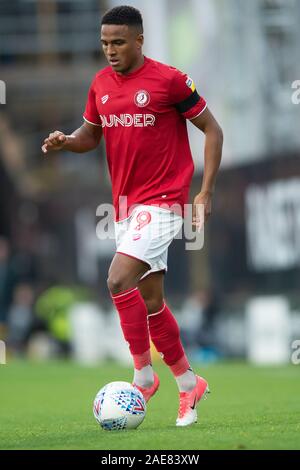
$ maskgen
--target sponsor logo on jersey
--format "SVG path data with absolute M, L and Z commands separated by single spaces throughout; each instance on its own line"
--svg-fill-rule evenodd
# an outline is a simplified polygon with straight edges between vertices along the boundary
M 194 92 L 196 88 L 193 80 L 191 79 L 193 78 L 188 77 L 187 82 L 186 80 L 186 85 Z
M 154 115 L 150 114 L 124 114 L 116 115 L 113 114 L 109 115 L 98 115 L 100 116 L 102 128 L 107 127 L 143 127 L 154 126 L 156 119 Z
M 101 100 L 104 105 L 108 100 L 109 98 L 109 95 L 106 95 L 102 97 Z
M 135 104 L 139 107 L 143 107 L 147 106 L 150 102 L 150 95 L 147 91 L 143 90 L 141 90 L 136 93 L 134 98 Z
M 139 241 L 137 240 L 141 239 L 141 234 L 133 234 L 132 238 L 134 242 L 135 241 Z

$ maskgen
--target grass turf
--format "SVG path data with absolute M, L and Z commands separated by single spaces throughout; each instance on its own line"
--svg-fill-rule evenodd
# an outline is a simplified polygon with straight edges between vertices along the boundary
M 87 368 L 68 362 L 32 363 L 26 362 L 12 362 L 7 365 L 0 366 L 0 449 L 71 449 L 142 450 L 261 449 L 300 449 L 300 390 L 299 367 L 293 366 L 274 368 L 256 368 L 248 365 L 228 363 L 194 368 L 208 379 L 212 392 L 206 402 L 200 402 L 198 409 L 198 424 L 185 428 L 175 428 L 178 402 L 176 384 L 167 368 L 160 363 L 156 368 L 161 380 L 160 390 L 149 403 L 146 418 L 138 430 L 106 432 L 98 426 L 92 414 L 92 403 L 97 391 L 106 383 L 117 380 L 131 381 L 132 370 L 112 364 L 107 364 L 94 368 Z

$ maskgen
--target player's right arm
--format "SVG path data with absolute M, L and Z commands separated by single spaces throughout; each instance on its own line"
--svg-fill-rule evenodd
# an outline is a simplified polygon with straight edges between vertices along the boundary
M 89 123 L 85 121 L 81 127 L 75 131 L 70 135 L 66 135 L 60 131 L 56 131 L 50 134 L 44 141 L 42 148 L 43 153 L 46 154 L 52 151 L 66 150 L 77 153 L 82 153 L 87 152 L 94 149 L 99 145 L 102 135 L 102 130 L 101 126 L 97 126 Z

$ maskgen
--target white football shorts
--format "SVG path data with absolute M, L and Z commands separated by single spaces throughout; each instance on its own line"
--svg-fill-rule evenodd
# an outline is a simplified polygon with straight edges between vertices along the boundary
M 151 273 L 163 270 L 167 271 L 168 248 L 174 238 L 180 230 L 183 224 L 183 218 L 179 215 L 166 209 L 155 206 L 147 205 L 138 205 L 128 218 L 115 223 L 115 235 L 116 239 L 117 253 L 121 253 L 145 262 L 149 265 L 149 270 L 141 277 L 143 278 Z

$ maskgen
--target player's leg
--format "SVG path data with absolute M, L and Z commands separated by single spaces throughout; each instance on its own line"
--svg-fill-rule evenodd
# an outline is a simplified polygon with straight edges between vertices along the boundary
M 159 271 L 155 272 L 149 274 L 144 278 L 139 281 L 138 285 L 139 289 L 147 307 L 148 315 L 154 313 L 158 312 L 163 307 L 164 303 L 164 279 L 165 277 L 164 270 Z
M 149 265 L 146 263 L 140 260 L 120 253 L 116 253 L 113 259 L 108 272 L 108 278 L 107 282 L 109 290 L 112 295 L 116 295 L 126 290 L 137 287 L 137 285 L 140 279 L 149 269 Z
M 144 301 L 137 286 L 139 280 L 143 274 L 149 270 L 149 265 L 135 258 L 122 254 L 116 253 L 109 270 L 108 281 L 107 281 L 113 302 L 119 314 L 121 326 L 125 340 L 128 342 L 130 351 L 133 358 L 135 373 L 134 383 L 137 374 L 137 385 L 142 388 L 148 389 L 144 395 L 147 401 L 154 393 L 151 389 L 155 381 L 155 379 L 151 363 L 149 332 L 147 318 L 147 309 Z M 151 392 L 150 396 L 147 395 Z
M 139 281 L 138 286 L 140 292 L 145 302 L 147 310 L 147 313 L 152 312 L 157 312 L 161 307 L 163 303 L 163 285 L 164 275 L 162 270 L 158 272 L 155 272 L 148 275 Z M 159 379 L 156 373 L 153 372 L 152 363 L 147 365 L 146 363 L 138 365 L 139 364 L 135 363 L 134 376 L 133 382 L 135 386 L 140 389 L 147 401 L 155 394 L 159 387 Z
M 162 355 L 164 362 L 168 365 L 176 380 L 180 393 L 180 403 L 177 424 L 179 426 L 185 426 L 194 423 L 197 419 L 197 415 L 195 407 L 198 402 L 208 389 L 208 384 L 203 378 L 196 376 L 192 369 L 186 356 L 181 342 L 179 329 L 177 321 L 164 301 L 163 296 L 163 290 L 164 274 L 161 272 L 150 274 L 145 278 L 139 281 L 139 289 L 145 301 L 148 311 L 148 321 L 151 338 L 158 352 Z
M 174 316 L 164 301 L 164 274 L 161 270 L 160 272 L 151 273 L 137 284 L 147 307 L 149 327 L 151 338 L 157 350 L 162 356 L 164 361 L 170 368 L 177 382 L 180 391 L 189 391 L 195 387 L 196 383 L 195 375 L 190 368 L 190 366 L 185 354 L 180 338 L 180 334 L 178 324 Z

